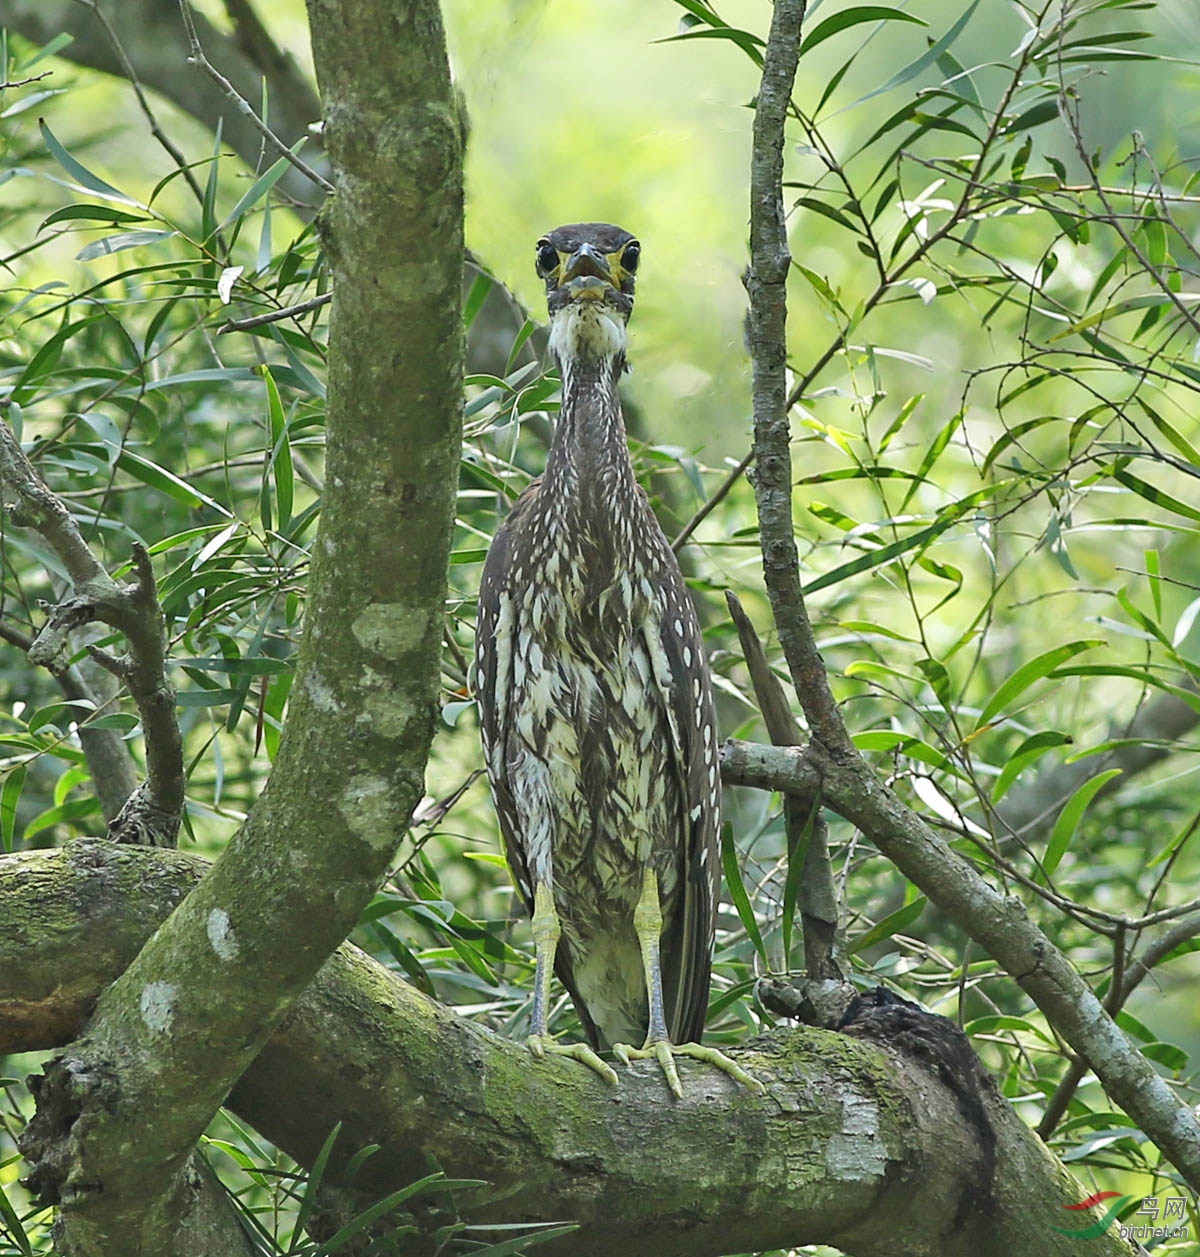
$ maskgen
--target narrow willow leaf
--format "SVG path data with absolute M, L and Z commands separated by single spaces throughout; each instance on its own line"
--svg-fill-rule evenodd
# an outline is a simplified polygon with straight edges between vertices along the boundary
M 918 919 L 926 906 L 927 900 L 925 896 L 919 896 L 880 921 L 850 943 L 848 950 L 851 954 L 857 954 L 881 942 L 904 929 Z
M 1105 641 L 1098 639 L 1082 639 L 1053 648 L 1041 654 L 1020 667 L 1007 680 L 1003 682 L 983 709 L 976 723 L 976 729 L 991 723 L 995 716 L 1006 708 L 1035 682 L 1045 677 L 1078 653 L 1107 645 Z
M 288 158 L 282 156 L 261 176 L 256 180 L 219 225 L 218 230 L 222 230 L 241 219 L 247 211 L 255 205 L 275 184 L 291 164 Z M 290 149 L 293 154 L 297 153 L 305 141 L 303 138 Z
M 60 208 L 46 217 L 39 226 L 39 231 L 46 227 L 60 222 L 82 220 L 97 221 L 112 225 L 149 220 L 146 214 L 123 211 L 111 206 L 84 204 L 77 204 Z
M 50 153 L 64 170 L 79 184 L 92 191 L 126 204 L 143 208 L 139 202 L 123 193 L 89 170 L 70 155 L 57 139 L 45 121 L 40 119 L 39 126 L 44 141 Z
M 742 924 L 760 960 L 769 968 L 769 963 L 761 934 L 749 900 L 739 867 L 737 850 L 734 842 L 732 826 L 727 823 L 723 826 L 721 839 L 722 859 L 727 888 Z
M 12 852 L 18 805 L 27 773 L 27 765 L 22 763 L 9 771 L 0 792 L 0 851 Z
M 876 5 L 864 5 L 843 10 L 819 22 L 802 40 L 800 50 L 801 57 L 832 36 L 844 30 L 860 24 L 874 22 L 901 21 L 928 27 L 924 20 L 900 9 Z
M 475 276 L 464 303 L 463 312 L 464 327 L 469 330 L 495 284 L 493 277 L 482 271 Z
M 990 1034 L 1000 1030 L 1023 1031 L 1034 1035 L 1051 1045 L 1056 1042 L 1034 1023 L 1026 1019 L 1009 1015 L 987 1015 L 975 1019 L 967 1023 L 963 1028 L 968 1035 Z
M 1073 737 L 1057 731 L 1044 731 L 1032 735 L 1024 740 L 1011 755 L 1001 772 L 992 791 L 991 799 L 994 804 L 999 802 L 1025 769 L 1056 747 L 1073 744 Z
M 1074 793 L 1057 818 L 1042 863 L 1042 871 L 1047 879 L 1052 877 L 1063 858 L 1089 804 L 1108 781 L 1122 774 L 1122 769 L 1111 769 L 1085 781 Z
M 279 532 L 285 533 L 291 521 L 294 496 L 294 470 L 286 420 L 277 386 L 270 369 L 264 367 L 263 372 L 267 393 L 269 427 L 272 444 L 270 464 L 274 482 Z
M 201 491 L 190 486 L 173 473 L 126 448 L 119 451 L 116 462 L 119 467 L 143 483 L 190 507 L 207 506 L 229 519 L 229 510 Z
M 1136 476 L 1127 470 L 1118 468 L 1112 471 L 1113 478 L 1146 500 L 1163 509 L 1195 521 L 1200 521 L 1200 511 Z
M 969 6 L 944 36 L 929 47 L 927 51 L 899 71 L 879 87 L 856 100 L 849 108 L 853 108 L 879 95 L 886 93 L 918 76 L 937 61 L 955 41 L 968 24 L 980 0 L 973 0 Z
M 718 27 L 699 27 L 651 42 L 663 43 L 694 39 L 719 39 L 731 41 L 738 45 L 760 70 L 763 65 L 763 57 L 760 49 L 765 47 L 765 41 L 752 32 L 728 26 Z
M 175 235 L 175 231 L 158 229 L 140 229 L 107 236 L 88 244 L 75 255 L 75 260 L 81 262 L 90 261 L 128 249 L 156 243 Z

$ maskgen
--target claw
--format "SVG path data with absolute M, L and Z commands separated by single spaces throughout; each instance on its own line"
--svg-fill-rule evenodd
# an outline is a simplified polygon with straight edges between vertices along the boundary
M 593 1070 L 608 1084 L 617 1085 L 618 1077 L 615 1071 L 597 1055 L 591 1047 L 583 1043 L 560 1044 L 548 1035 L 533 1034 L 527 1040 L 527 1045 L 532 1055 L 537 1059 L 544 1059 L 546 1054 L 561 1056 L 576 1060 Z
M 706 1062 L 716 1067 L 746 1088 L 759 1094 L 765 1093 L 766 1088 L 759 1080 L 717 1049 L 694 1043 L 675 1045 L 666 1040 L 649 1041 L 640 1049 L 628 1044 L 614 1044 L 612 1051 L 628 1067 L 633 1060 L 652 1059 L 657 1061 L 671 1090 L 679 1100 L 683 1098 L 683 1091 L 675 1063 L 675 1057 L 686 1057 Z

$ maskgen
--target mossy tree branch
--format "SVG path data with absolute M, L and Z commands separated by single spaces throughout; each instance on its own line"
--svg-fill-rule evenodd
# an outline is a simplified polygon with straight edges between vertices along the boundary
M 315 0 L 309 6 L 314 54 L 326 107 L 326 138 L 339 189 L 322 225 L 336 289 L 330 333 L 326 483 L 296 681 L 274 770 L 246 825 L 202 881 L 100 999 L 85 1035 L 48 1066 L 27 1146 L 38 1151 L 37 1181 L 46 1198 L 60 1200 L 58 1247 L 68 1257 L 195 1257 L 177 1232 L 180 1184 L 192 1147 L 233 1084 L 370 900 L 419 799 L 434 720 L 446 576 L 460 444 L 461 377 L 462 138 L 437 4 Z
M 567 1060 L 531 1061 L 525 1048 L 466 1020 L 405 984 L 352 947 L 343 946 L 328 961 L 233 1089 L 228 1106 L 303 1163 L 311 1166 L 334 1123 L 343 1127 L 324 1181 L 332 1185 L 358 1148 L 379 1144 L 353 1181 L 360 1206 L 426 1174 L 431 1158 L 450 1175 L 486 1179 L 489 1185 L 458 1203 L 473 1224 L 577 1220 L 581 1230 L 544 1251 L 590 1257 L 710 1257 L 729 1252 L 827 1241 L 854 1255 L 1071 1257 L 1079 1242 L 1052 1230 L 1084 1193 L 989 1085 L 977 1094 L 982 1109 L 972 1117 L 957 1079 L 916 1055 L 826 1031 L 777 1031 L 740 1053 L 746 1065 L 771 1083 L 765 1097 L 748 1093 L 705 1065 L 682 1064 L 685 1100 L 672 1102 L 651 1064 L 633 1067 L 615 1090 Z M 177 853 L 80 840 L 62 849 L 0 856 L 0 1052 L 50 1047 L 73 1035 L 98 993 L 131 962 L 146 938 L 205 873 L 204 861 Z M 432 1231 L 448 1218 L 417 1214 L 425 1238 L 412 1237 L 413 1257 L 433 1251 Z M 1100 1257 L 1129 1253 L 1114 1236 L 1091 1242 Z
M 723 748 L 722 773 L 724 782 L 789 792 L 820 802 L 857 826 L 900 871 L 1008 971 L 1037 1004 L 1057 1032 L 1084 1058 L 1108 1093 L 1159 1146 L 1193 1188 L 1200 1185 L 1200 1129 L 1193 1114 L 1124 1035 L 1076 969 L 1027 914 L 1018 897 L 1001 895 L 937 833 L 880 781 L 868 764 L 857 755 L 847 764 L 836 760 L 814 740 L 806 748 L 772 747 L 732 741 Z

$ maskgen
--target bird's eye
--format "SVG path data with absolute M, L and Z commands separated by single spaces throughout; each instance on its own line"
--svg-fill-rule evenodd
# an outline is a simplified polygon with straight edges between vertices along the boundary
M 640 244 L 636 241 L 632 241 L 625 248 L 621 260 L 622 267 L 631 274 L 636 273 L 640 257 Z
M 539 274 L 546 277 L 556 270 L 559 264 L 559 256 L 557 251 L 548 240 L 538 242 L 536 256 L 536 263 Z

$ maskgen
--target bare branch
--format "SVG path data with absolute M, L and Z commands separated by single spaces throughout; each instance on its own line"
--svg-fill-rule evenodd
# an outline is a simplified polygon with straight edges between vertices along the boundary
M 801 862 L 797 901 L 802 924 L 806 973 L 810 982 L 839 981 L 844 977 L 835 958 L 838 940 L 838 904 L 827 846 L 827 827 L 817 802 L 807 806 L 793 795 L 784 794 L 784 814 L 789 870 L 795 861 Z M 736 626 L 756 696 L 769 735 L 776 746 L 800 746 L 804 735 L 792 715 L 782 686 L 772 671 L 758 635 L 734 592 L 726 591 L 726 603 Z
M 72 632 L 98 621 L 122 631 L 128 642 L 128 656 L 118 662 L 89 643 L 90 655 L 125 682 L 138 708 L 145 736 L 147 775 L 144 787 L 129 794 L 110 828 L 110 836 L 119 841 L 145 841 L 149 836 L 156 845 L 174 845 L 184 804 L 185 784 L 181 736 L 175 714 L 175 693 L 166 675 L 166 635 L 149 554 L 139 542 L 133 545 L 135 582 L 124 586 L 113 580 L 86 544 L 65 504 L 49 489 L 24 452 L 8 424 L 0 422 L 0 485 L 11 500 L 13 521 L 39 531 L 62 561 L 73 581 L 74 591 L 51 609 L 47 621 L 27 652 L 30 662 L 53 669 Z
M 118 730 L 92 727 L 90 721 L 115 709 L 116 687 L 99 685 L 96 678 L 87 678 L 78 665 L 64 665 L 59 661 L 52 661 L 48 668 L 68 701 L 82 703 L 76 715 L 78 736 L 87 762 L 92 784 L 106 822 L 111 822 L 138 785 L 136 770 L 126 742 Z M 0 637 L 27 655 L 35 640 L 24 632 L 0 620 Z
M 753 363 L 754 466 L 752 476 L 759 521 L 764 577 L 784 656 L 813 738 L 823 744 L 836 758 L 850 759 L 854 753 L 831 691 L 815 643 L 801 591 L 791 503 L 792 484 L 788 406 L 786 324 L 786 284 L 790 266 L 782 185 L 784 130 L 799 53 L 800 29 L 805 7 L 803 0 L 781 0 L 774 6 L 754 120 L 750 197 L 750 265 L 744 281 L 749 295 L 748 337 Z
M 334 185 L 311 167 L 292 151 L 258 115 L 248 102 L 233 85 L 207 58 L 199 39 L 190 6 L 186 0 L 180 0 L 180 7 L 191 50 L 189 61 L 202 70 L 217 84 L 244 117 L 248 119 L 266 142 L 282 157 L 329 195 L 335 191 Z
M 254 126 L 207 75 L 181 72 L 189 50 L 176 6 L 168 0 L 121 0 L 107 4 L 107 16 L 142 86 L 154 90 L 213 132 L 223 122 L 222 138 L 251 170 L 261 161 L 263 142 Z M 117 51 L 92 9 L 72 0 L 4 0 L 4 24 L 40 46 L 62 32 L 74 37 L 58 56 L 121 77 L 128 73 Z M 278 133 L 299 135 L 320 117 L 320 103 L 310 81 L 297 67 L 277 64 L 268 82 L 273 122 Z M 213 25 L 201 12 L 193 11 L 193 23 L 208 55 L 244 97 L 254 99 L 261 88 L 263 69 L 244 52 L 240 38 Z M 312 215 L 312 184 L 297 171 L 287 170 L 277 187 L 295 201 L 302 215 Z
M 182 175 L 198 203 L 203 205 L 204 193 L 184 154 L 162 128 L 144 93 L 135 68 L 115 27 L 97 0 L 75 0 L 80 4 L 91 11 L 103 28 L 125 76 L 133 89 L 139 105 L 154 137 L 171 158 Z
M 295 317 L 319 308 L 329 303 L 334 295 L 330 291 L 304 302 L 260 315 L 239 320 L 229 320 L 216 329 L 218 335 L 230 332 L 246 330 Z

